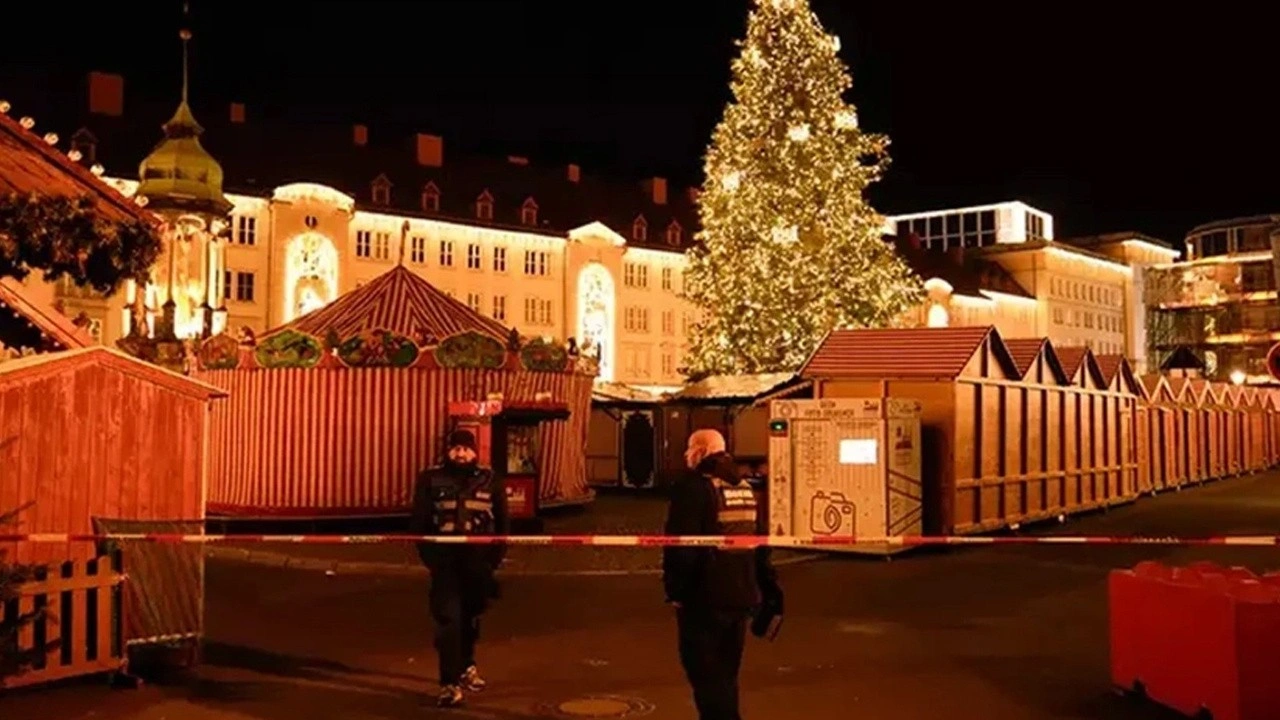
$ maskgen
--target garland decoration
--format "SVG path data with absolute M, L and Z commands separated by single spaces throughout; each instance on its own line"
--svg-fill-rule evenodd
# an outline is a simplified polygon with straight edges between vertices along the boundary
M 337 347 L 337 354 L 344 364 L 353 367 L 393 367 L 402 368 L 411 366 L 419 355 L 418 347 L 408 338 L 386 330 L 378 329 L 364 332 L 345 340 Z
M 320 342 L 310 335 L 293 330 L 285 330 L 260 341 L 255 349 L 255 359 L 262 368 L 313 368 L 320 362 L 323 350 Z
M 106 295 L 116 292 L 125 280 L 145 278 L 161 255 L 164 243 L 156 228 L 140 221 L 124 222 L 103 219 L 93 200 L 87 196 L 76 197 L 10 193 L 0 196 L 0 275 L 23 280 L 34 270 L 43 271 L 43 280 L 53 282 L 68 276 L 78 285 Z
M 506 363 L 507 352 L 502 343 L 491 337 L 473 331 L 451 336 L 443 341 L 435 350 L 436 360 L 442 368 L 463 368 L 502 369 Z
M 524 368 L 531 371 L 554 372 L 562 372 L 568 364 L 569 358 L 567 350 L 562 346 L 553 342 L 549 342 L 541 338 L 535 338 L 526 344 L 520 351 L 520 359 Z

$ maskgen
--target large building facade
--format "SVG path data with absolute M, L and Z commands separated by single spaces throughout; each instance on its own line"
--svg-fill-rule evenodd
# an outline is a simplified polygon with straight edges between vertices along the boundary
M 1149 340 L 1151 351 L 1158 363 L 1182 347 L 1192 351 L 1204 363 L 1206 375 L 1219 379 L 1235 378 L 1254 383 L 1270 382 L 1266 361 L 1267 352 L 1280 340 L 1280 310 L 1277 306 L 1277 275 L 1276 250 L 1280 245 L 1280 213 L 1217 221 L 1193 228 L 1186 237 L 1186 261 L 1155 265 L 1146 273 Z

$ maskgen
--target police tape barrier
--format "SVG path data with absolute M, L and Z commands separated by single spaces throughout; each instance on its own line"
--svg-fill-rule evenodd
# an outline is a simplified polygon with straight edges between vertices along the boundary
M 1271 547 L 1280 546 L 1280 535 L 1192 537 L 1096 536 L 888 536 L 842 537 L 828 536 L 809 538 L 782 536 L 548 535 L 469 536 L 465 535 L 440 535 L 428 536 L 395 534 L 373 535 L 274 535 L 249 534 L 238 535 L 138 533 L 92 534 L 32 533 L 28 534 L 0 534 L 0 543 L 13 542 L 42 543 L 127 542 L 198 544 L 374 544 L 419 543 L 450 545 L 489 545 L 498 544 L 530 546 L 699 547 L 849 548 L 861 546 L 911 547 L 945 545 L 1103 545 L 1238 546 Z

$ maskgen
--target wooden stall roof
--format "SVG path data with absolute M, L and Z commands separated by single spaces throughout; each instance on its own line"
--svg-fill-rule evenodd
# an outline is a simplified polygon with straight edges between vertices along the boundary
M 153 225 L 158 222 L 157 216 L 139 206 L 79 164 L 70 160 L 63 152 L 45 142 L 43 137 L 22 127 L 20 123 L 5 113 L 0 113 L 0 194 L 35 194 L 47 196 L 90 197 L 104 220 L 120 222 L 140 222 Z
M 6 307 L 50 339 L 61 349 L 73 349 L 86 347 L 92 345 L 93 341 L 83 330 L 72 323 L 70 319 L 53 308 L 27 297 L 22 290 L 19 282 L 11 278 L 0 279 L 0 306 Z
M 1194 399 L 1194 403 L 1201 406 L 1213 407 L 1226 405 L 1225 396 L 1225 386 L 1200 378 L 1189 380 L 1189 397 Z
M 265 333 L 263 337 L 288 330 L 300 331 L 323 340 L 332 333 L 343 339 L 368 331 L 381 329 L 392 332 L 420 343 L 433 344 L 450 336 L 471 331 L 497 339 L 505 345 L 508 339 L 509 329 L 453 298 L 400 264 L 363 286 L 341 296 L 333 302 L 302 317 Z
M 828 333 L 801 367 L 799 374 L 804 380 L 819 377 L 862 378 L 883 378 L 954 379 L 959 377 L 988 338 L 994 355 L 1003 365 L 1010 376 L 1022 377 L 994 326 L 965 327 L 837 330 Z
M 28 356 L 0 363 L 0 390 L 40 380 L 50 376 L 92 365 L 105 366 L 177 393 L 204 400 L 227 397 L 227 392 L 213 386 L 173 372 L 105 346 L 95 345 L 65 351 Z
M 797 378 L 792 372 L 734 375 L 714 375 L 688 384 L 678 391 L 669 396 L 669 400 L 706 403 L 725 402 L 738 402 L 752 400 L 765 393 L 769 393 L 782 386 L 790 383 Z
M 592 394 L 592 402 L 606 404 L 610 403 L 619 404 L 655 404 L 661 401 L 663 397 L 643 389 L 634 387 L 623 383 L 613 382 L 597 382 L 593 385 Z
M 1199 394 L 1191 384 L 1191 379 L 1183 376 L 1178 376 L 1174 377 L 1166 377 L 1166 381 L 1171 395 L 1176 403 L 1186 405 L 1199 405 L 1201 401 Z
M 1106 379 L 1098 365 L 1097 361 L 1089 347 L 1055 347 L 1054 351 L 1069 382 L 1073 382 L 1082 371 L 1095 382 L 1097 388 L 1102 389 L 1109 387 L 1110 383 Z
M 1138 378 L 1139 385 L 1143 392 L 1143 396 L 1150 404 L 1164 405 L 1175 404 L 1178 400 L 1170 388 L 1168 380 L 1163 374 L 1151 373 Z
M 1144 394 L 1133 370 L 1126 357 L 1122 354 L 1102 354 L 1094 356 L 1098 367 L 1108 387 L 1112 387 L 1118 380 L 1120 389 L 1126 389 L 1137 395 Z
M 1026 379 L 1038 357 L 1043 356 L 1045 362 L 1053 373 L 1059 384 L 1067 384 L 1069 379 L 1065 372 L 1054 348 L 1047 338 L 1011 338 L 1003 341 L 1022 378 Z

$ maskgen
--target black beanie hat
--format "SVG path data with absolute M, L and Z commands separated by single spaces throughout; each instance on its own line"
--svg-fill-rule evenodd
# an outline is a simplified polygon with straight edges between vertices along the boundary
M 470 449 L 474 452 L 478 451 L 474 435 L 469 430 L 459 430 L 451 431 L 447 439 L 446 450 L 456 447 L 465 447 Z

